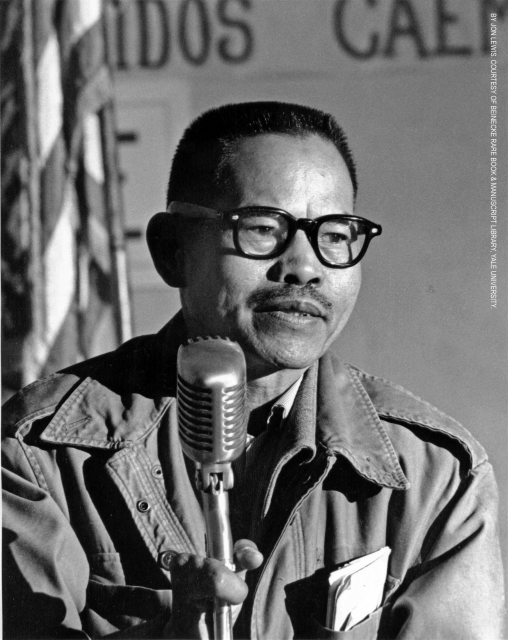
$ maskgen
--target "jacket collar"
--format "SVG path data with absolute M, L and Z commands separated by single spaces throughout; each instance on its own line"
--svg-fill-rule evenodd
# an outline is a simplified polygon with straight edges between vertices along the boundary
M 77 375 L 82 381 L 59 408 L 40 436 L 43 441 L 59 444 L 89 448 L 118 449 L 131 446 L 145 437 L 159 422 L 161 417 L 176 395 L 176 358 L 178 347 L 187 339 L 181 311 L 157 334 L 133 339 L 121 346 L 118 350 L 68 368 L 63 372 Z
M 42 441 L 87 448 L 117 449 L 131 446 L 144 438 L 157 424 L 176 394 L 175 387 L 176 353 L 186 336 L 182 317 L 180 312 L 156 335 L 135 339 L 111 354 L 70 368 L 68 372 L 77 373 L 83 380 L 60 407 L 41 435 Z M 330 455 L 345 457 L 362 477 L 379 485 L 404 490 L 410 486 L 398 462 L 397 456 L 375 408 L 363 386 L 355 369 L 339 362 L 328 353 L 305 373 L 290 419 L 288 451 L 297 445 L 299 449 L 306 448 L 312 458 L 318 446 L 323 446 Z
M 399 463 L 397 455 L 387 433 L 369 396 L 365 390 L 355 369 L 326 353 L 319 361 L 309 368 L 305 374 L 292 411 L 281 434 L 280 453 L 281 463 L 297 453 L 301 456 L 305 452 L 304 460 L 311 462 L 320 446 L 330 455 L 346 458 L 358 474 L 368 481 L 394 489 L 409 489 L 409 483 Z
M 410 485 L 399 463 L 397 454 L 370 398 L 362 385 L 357 372 L 354 368 L 342 363 L 328 353 L 319 362 L 318 386 L 317 391 L 316 440 L 332 453 L 344 456 L 361 476 L 379 485 L 397 489 L 408 489 Z

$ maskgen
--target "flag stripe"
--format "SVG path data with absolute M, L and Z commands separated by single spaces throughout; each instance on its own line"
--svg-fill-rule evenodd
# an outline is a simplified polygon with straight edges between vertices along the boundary
M 48 243 L 58 222 L 64 203 L 66 184 L 68 180 L 65 171 L 65 166 L 67 154 L 63 138 L 60 134 L 56 139 L 50 153 L 44 166 L 40 167 L 40 204 L 41 234 L 42 252 Z
M 55 6 L 59 0 L 29 0 L 26 4 L 28 14 L 28 6 L 33 18 L 33 27 L 32 36 L 34 60 L 36 65 L 41 58 L 48 39 L 55 29 Z M 24 16 L 29 19 L 28 15 Z
M 90 256 L 105 274 L 111 274 L 111 257 L 110 240 L 108 232 L 104 225 L 98 220 L 96 216 L 91 216 L 88 225 L 89 238 Z
M 104 183 L 104 178 L 103 155 L 100 133 L 100 121 L 97 113 L 89 113 L 84 118 L 84 160 L 85 170 L 95 181 L 101 185 Z
M 75 233 L 73 221 L 74 211 L 72 192 L 68 187 L 62 211 L 56 226 L 44 254 L 45 284 L 45 297 L 50 303 L 47 308 L 46 321 L 46 331 L 45 342 L 50 346 L 59 332 L 74 297 L 76 280 L 75 253 Z
M 44 165 L 60 133 L 62 126 L 62 113 L 63 101 L 60 76 L 59 48 L 56 33 L 52 32 L 49 36 L 43 51 L 37 67 L 38 103 L 38 135 L 40 162 L 41 166 Z
M 74 363 L 83 359 L 76 347 L 79 340 L 79 332 L 75 310 L 71 307 L 68 314 L 52 344 L 46 353 L 44 365 L 40 367 L 38 375 L 47 375 L 52 373 L 63 367 Z M 73 354 L 70 360 L 70 354 Z
M 89 352 L 89 357 L 94 357 L 103 353 L 109 349 L 111 344 L 111 335 L 113 328 L 115 325 L 115 320 L 112 307 L 102 305 L 94 327 L 93 334 L 90 336 L 90 340 L 88 348 Z
M 70 6 L 73 13 L 70 40 L 73 43 L 82 38 L 86 31 L 88 30 L 101 19 L 102 11 L 102 4 L 101 0 L 74 0 Z

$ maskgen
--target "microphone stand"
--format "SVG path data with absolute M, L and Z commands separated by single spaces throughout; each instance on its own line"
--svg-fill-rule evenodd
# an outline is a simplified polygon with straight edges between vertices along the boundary
M 229 516 L 229 497 L 224 485 L 224 474 L 227 486 L 232 478 L 231 464 L 222 465 L 229 468 L 223 470 L 227 473 L 208 472 L 199 466 L 196 470 L 197 484 L 202 493 L 204 514 L 207 534 L 206 538 L 207 556 L 218 560 L 234 572 L 233 553 L 233 544 Z M 214 640 L 233 640 L 232 607 L 216 598 L 214 606 Z
M 229 516 L 228 492 L 233 486 L 233 473 L 231 463 L 245 451 L 248 417 L 246 409 L 246 365 L 244 355 L 239 345 L 226 338 L 205 336 L 197 338 L 180 347 L 177 360 L 178 383 L 177 387 L 178 423 L 181 444 L 184 452 L 196 465 L 197 488 L 202 492 L 206 532 L 207 557 L 218 560 L 233 571 L 233 547 Z M 233 640 L 231 606 L 216 599 L 214 614 L 215 640 Z

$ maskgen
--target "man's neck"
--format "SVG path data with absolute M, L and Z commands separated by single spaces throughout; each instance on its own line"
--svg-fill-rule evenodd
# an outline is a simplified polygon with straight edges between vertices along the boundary
M 252 411 L 265 405 L 270 405 L 292 385 L 304 373 L 305 369 L 285 369 L 247 382 L 247 399 L 249 410 Z
M 267 423 L 274 401 L 278 398 L 293 384 L 301 377 L 305 369 L 287 369 L 270 374 L 266 376 L 249 381 L 247 385 L 247 401 L 250 415 L 248 429 L 249 434 L 256 436 L 265 430 Z

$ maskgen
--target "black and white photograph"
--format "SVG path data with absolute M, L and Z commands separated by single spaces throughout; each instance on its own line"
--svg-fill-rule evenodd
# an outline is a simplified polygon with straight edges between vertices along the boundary
M 0 0 L 2 259 L 2 636 L 7 640 L 99 638 L 198 640 L 501 640 L 508 637 L 505 596 L 508 561 L 508 0 Z

